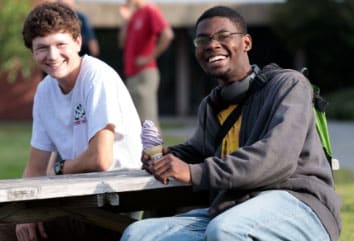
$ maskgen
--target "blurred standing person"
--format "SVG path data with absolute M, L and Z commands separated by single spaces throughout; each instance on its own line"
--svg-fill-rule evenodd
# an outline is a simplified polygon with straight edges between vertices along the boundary
M 120 6 L 119 11 L 123 21 L 121 27 L 118 38 L 118 46 L 123 49 L 123 53 L 124 73 L 126 77 L 126 84 L 139 114 L 141 121 L 148 119 L 153 121 L 158 126 L 158 99 L 157 95 L 160 80 L 160 76 L 156 59 L 167 49 L 174 37 L 174 33 L 158 8 L 154 5 L 145 2 L 145 0 L 127 0 L 126 4 Z
M 60 3 L 66 4 L 76 11 L 77 14 L 81 22 L 81 26 L 82 46 L 80 51 L 79 53 L 81 57 L 85 54 L 91 55 L 97 57 L 100 55 L 100 48 L 93 28 L 90 22 L 88 17 L 82 12 L 78 10 L 77 9 L 74 0 L 58 0 L 59 4 Z

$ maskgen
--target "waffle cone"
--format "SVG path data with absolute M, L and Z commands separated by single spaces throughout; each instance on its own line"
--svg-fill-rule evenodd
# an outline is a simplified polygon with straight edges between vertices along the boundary
M 161 145 L 157 145 L 159 146 L 155 146 L 150 148 L 144 149 L 144 152 L 148 155 L 149 155 L 152 160 L 154 160 L 158 159 L 162 157 L 162 152 L 163 146 Z

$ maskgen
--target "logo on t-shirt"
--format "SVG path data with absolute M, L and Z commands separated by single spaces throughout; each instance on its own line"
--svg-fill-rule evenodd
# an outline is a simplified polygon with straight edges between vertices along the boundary
M 83 124 L 87 122 L 86 115 L 85 111 L 82 105 L 80 104 L 78 104 L 75 109 L 74 118 L 74 125 L 78 125 Z

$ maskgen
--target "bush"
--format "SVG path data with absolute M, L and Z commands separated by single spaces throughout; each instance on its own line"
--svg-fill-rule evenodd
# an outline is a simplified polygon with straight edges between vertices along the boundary
M 354 55 L 354 0 L 343 0 L 339 1 L 329 0 L 289 0 L 284 3 L 276 5 L 273 10 L 272 25 L 273 29 L 288 48 L 288 50 L 297 56 L 297 69 L 306 66 L 310 69 L 309 75 L 312 82 L 320 86 L 322 91 L 326 93 L 334 90 L 353 86 L 353 80 L 354 72 L 351 61 L 347 60 Z
M 328 118 L 340 120 L 354 120 L 354 88 L 347 88 L 349 89 L 345 89 L 338 91 L 337 91 L 329 95 L 325 96 L 325 98 L 329 103 L 329 104 L 327 108 L 327 114 Z
M 1 25 L 0 32 L 0 74 L 8 73 L 8 80 L 15 80 L 18 73 L 20 73 L 25 76 L 29 76 L 31 72 L 33 65 L 32 59 L 29 50 L 25 48 L 22 38 L 22 28 L 24 20 L 30 9 L 30 1 L 26 0 L 0 0 L 0 21 Z

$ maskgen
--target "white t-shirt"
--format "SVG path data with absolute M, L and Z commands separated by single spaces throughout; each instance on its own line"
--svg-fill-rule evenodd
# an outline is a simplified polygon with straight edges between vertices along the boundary
M 130 96 L 124 84 L 118 74 L 109 66 L 97 58 L 85 55 L 82 60 L 80 71 L 73 89 L 67 94 L 63 94 L 56 79 L 48 75 L 38 86 L 34 99 L 33 114 L 33 126 L 31 144 L 34 148 L 47 151 L 58 151 L 63 159 L 67 160 L 74 159 L 87 149 L 89 141 L 97 132 L 101 130 L 109 124 L 113 124 L 115 128 L 114 155 L 114 160 L 109 170 L 124 168 L 140 168 L 141 164 L 140 159 L 142 151 L 142 146 L 140 137 L 141 129 L 141 123 L 134 105 Z

